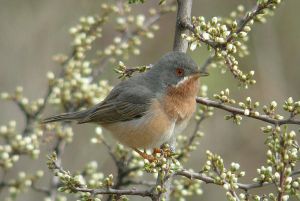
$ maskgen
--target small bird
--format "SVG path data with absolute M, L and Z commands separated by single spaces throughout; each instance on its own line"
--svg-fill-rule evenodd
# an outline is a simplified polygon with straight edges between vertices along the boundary
M 76 120 L 79 124 L 92 122 L 99 124 L 106 129 L 121 143 L 135 150 L 144 158 L 153 161 L 153 157 L 139 150 L 139 148 L 147 149 L 148 148 L 156 148 L 167 142 L 172 136 L 183 131 L 194 112 L 196 108 L 196 103 L 195 98 L 199 88 L 198 77 L 206 75 L 199 70 L 196 63 L 187 54 L 180 52 L 169 52 L 162 57 L 158 62 L 145 73 L 141 73 L 117 84 L 103 101 L 89 109 L 81 111 L 61 114 L 44 119 L 41 123 Z

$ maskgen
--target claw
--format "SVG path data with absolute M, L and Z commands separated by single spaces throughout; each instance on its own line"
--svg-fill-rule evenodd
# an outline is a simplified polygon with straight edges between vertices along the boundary
M 153 151 L 153 153 L 151 154 L 156 155 L 158 153 L 166 157 L 167 157 L 171 156 L 173 152 L 172 151 L 171 149 L 165 148 L 154 148 Z

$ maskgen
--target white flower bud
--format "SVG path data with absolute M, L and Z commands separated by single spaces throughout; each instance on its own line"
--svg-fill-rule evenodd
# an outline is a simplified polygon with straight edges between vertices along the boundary
M 234 47 L 234 45 L 233 45 L 231 43 L 227 44 L 227 47 L 226 47 L 228 51 L 232 51 Z
M 100 127 L 96 127 L 95 131 L 97 135 L 101 135 L 102 133 L 102 128 Z
M 277 102 L 276 101 L 272 101 L 271 104 L 271 106 L 275 108 L 276 106 L 277 108 Z
M 294 138 L 296 135 L 295 131 L 292 130 L 289 134 L 289 136 L 290 138 Z
M 242 38 L 246 37 L 247 35 L 247 33 L 242 31 L 243 32 L 241 32 L 237 35 Z
M 55 77 L 54 73 L 49 71 L 47 74 L 48 81 L 49 80 L 53 80 Z
M 204 40 L 209 40 L 210 38 L 210 34 L 206 33 L 208 32 L 203 32 L 202 36 Z
M 229 190 L 230 188 L 230 184 L 226 183 L 223 185 L 223 186 L 225 190 Z
M 190 48 L 191 51 L 194 51 L 197 47 L 198 44 L 197 41 L 193 41 L 195 42 L 191 43 Z
M 250 26 L 245 26 L 244 29 L 245 32 L 250 32 L 251 30 Z
M 29 101 L 27 98 L 22 98 L 21 100 L 21 104 L 26 105 L 30 102 Z
M 96 22 L 94 18 L 95 17 L 90 16 L 88 17 L 87 18 L 87 23 L 91 25 L 95 23 Z
M 218 18 L 217 17 L 213 17 L 212 19 L 212 23 L 215 24 L 217 24 L 218 20 Z
M 288 184 L 292 182 L 292 177 L 287 177 L 286 179 L 286 183 L 288 183 Z
M 38 170 L 40 171 L 37 171 L 36 175 L 40 178 L 44 176 L 44 172 L 42 170 Z
M 9 94 L 7 93 L 1 93 L 0 95 L 0 99 L 8 99 L 9 98 Z
M 280 174 L 277 172 L 275 172 L 274 176 L 276 180 L 279 180 L 280 178 Z
M 9 158 L 9 154 L 7 152 L 3 152 L 1 155 L 1 157 L 3 160 L 7 160 Z
M 244 115 L 249 116 L 250 114 L 250 110 L 249 109 L 245 109 L 244 111 Z
M 292 184 L 292 185 L 294 188 L 298 188 L 299 187 L 299 183 L 296 181 L 295 180 Z
M 289 195 L 286 195 L 282 196 L 282 201 L 287 201 L 289 199 Z
M 292 97 L 289 97 L 287 101 L 290 105 L 291 104 L 294 102 Z
M 5 134 L 9 131 L 8 130 L 7 126 L 1 126 L 0 129 L 0 134 Z

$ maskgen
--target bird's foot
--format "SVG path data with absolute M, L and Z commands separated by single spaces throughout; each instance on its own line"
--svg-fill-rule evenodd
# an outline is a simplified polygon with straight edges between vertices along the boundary
M 163 147 L 161 148 L 154 148 L 152 154 L 153 155 L 155 156 L 156 154 L 160 154 L 165 157 L 167 157 L 171 156 L 173 152 L 169 148 L 165 148 Z
M 163 150 L 159 148 L 154 148 L 152 154 L 152 155 L 161 154 L 163 153 Z
M 145 152 L 143 152 L 137 149 L 134 149 L 134 151 L 135 151 L 143 158 L 147 160 L 151 163 L 157 161 L 157 159 L 154 155 L 150 155 Z

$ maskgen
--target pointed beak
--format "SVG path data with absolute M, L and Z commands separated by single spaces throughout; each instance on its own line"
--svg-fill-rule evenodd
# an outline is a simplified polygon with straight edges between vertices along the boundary
M 208 76 L 209 74 L 209 73 L 201 71 L 202 70 L 197 70 L 196 72 L 195 70 L 194 76 L 198 77 L 196 78 Z

